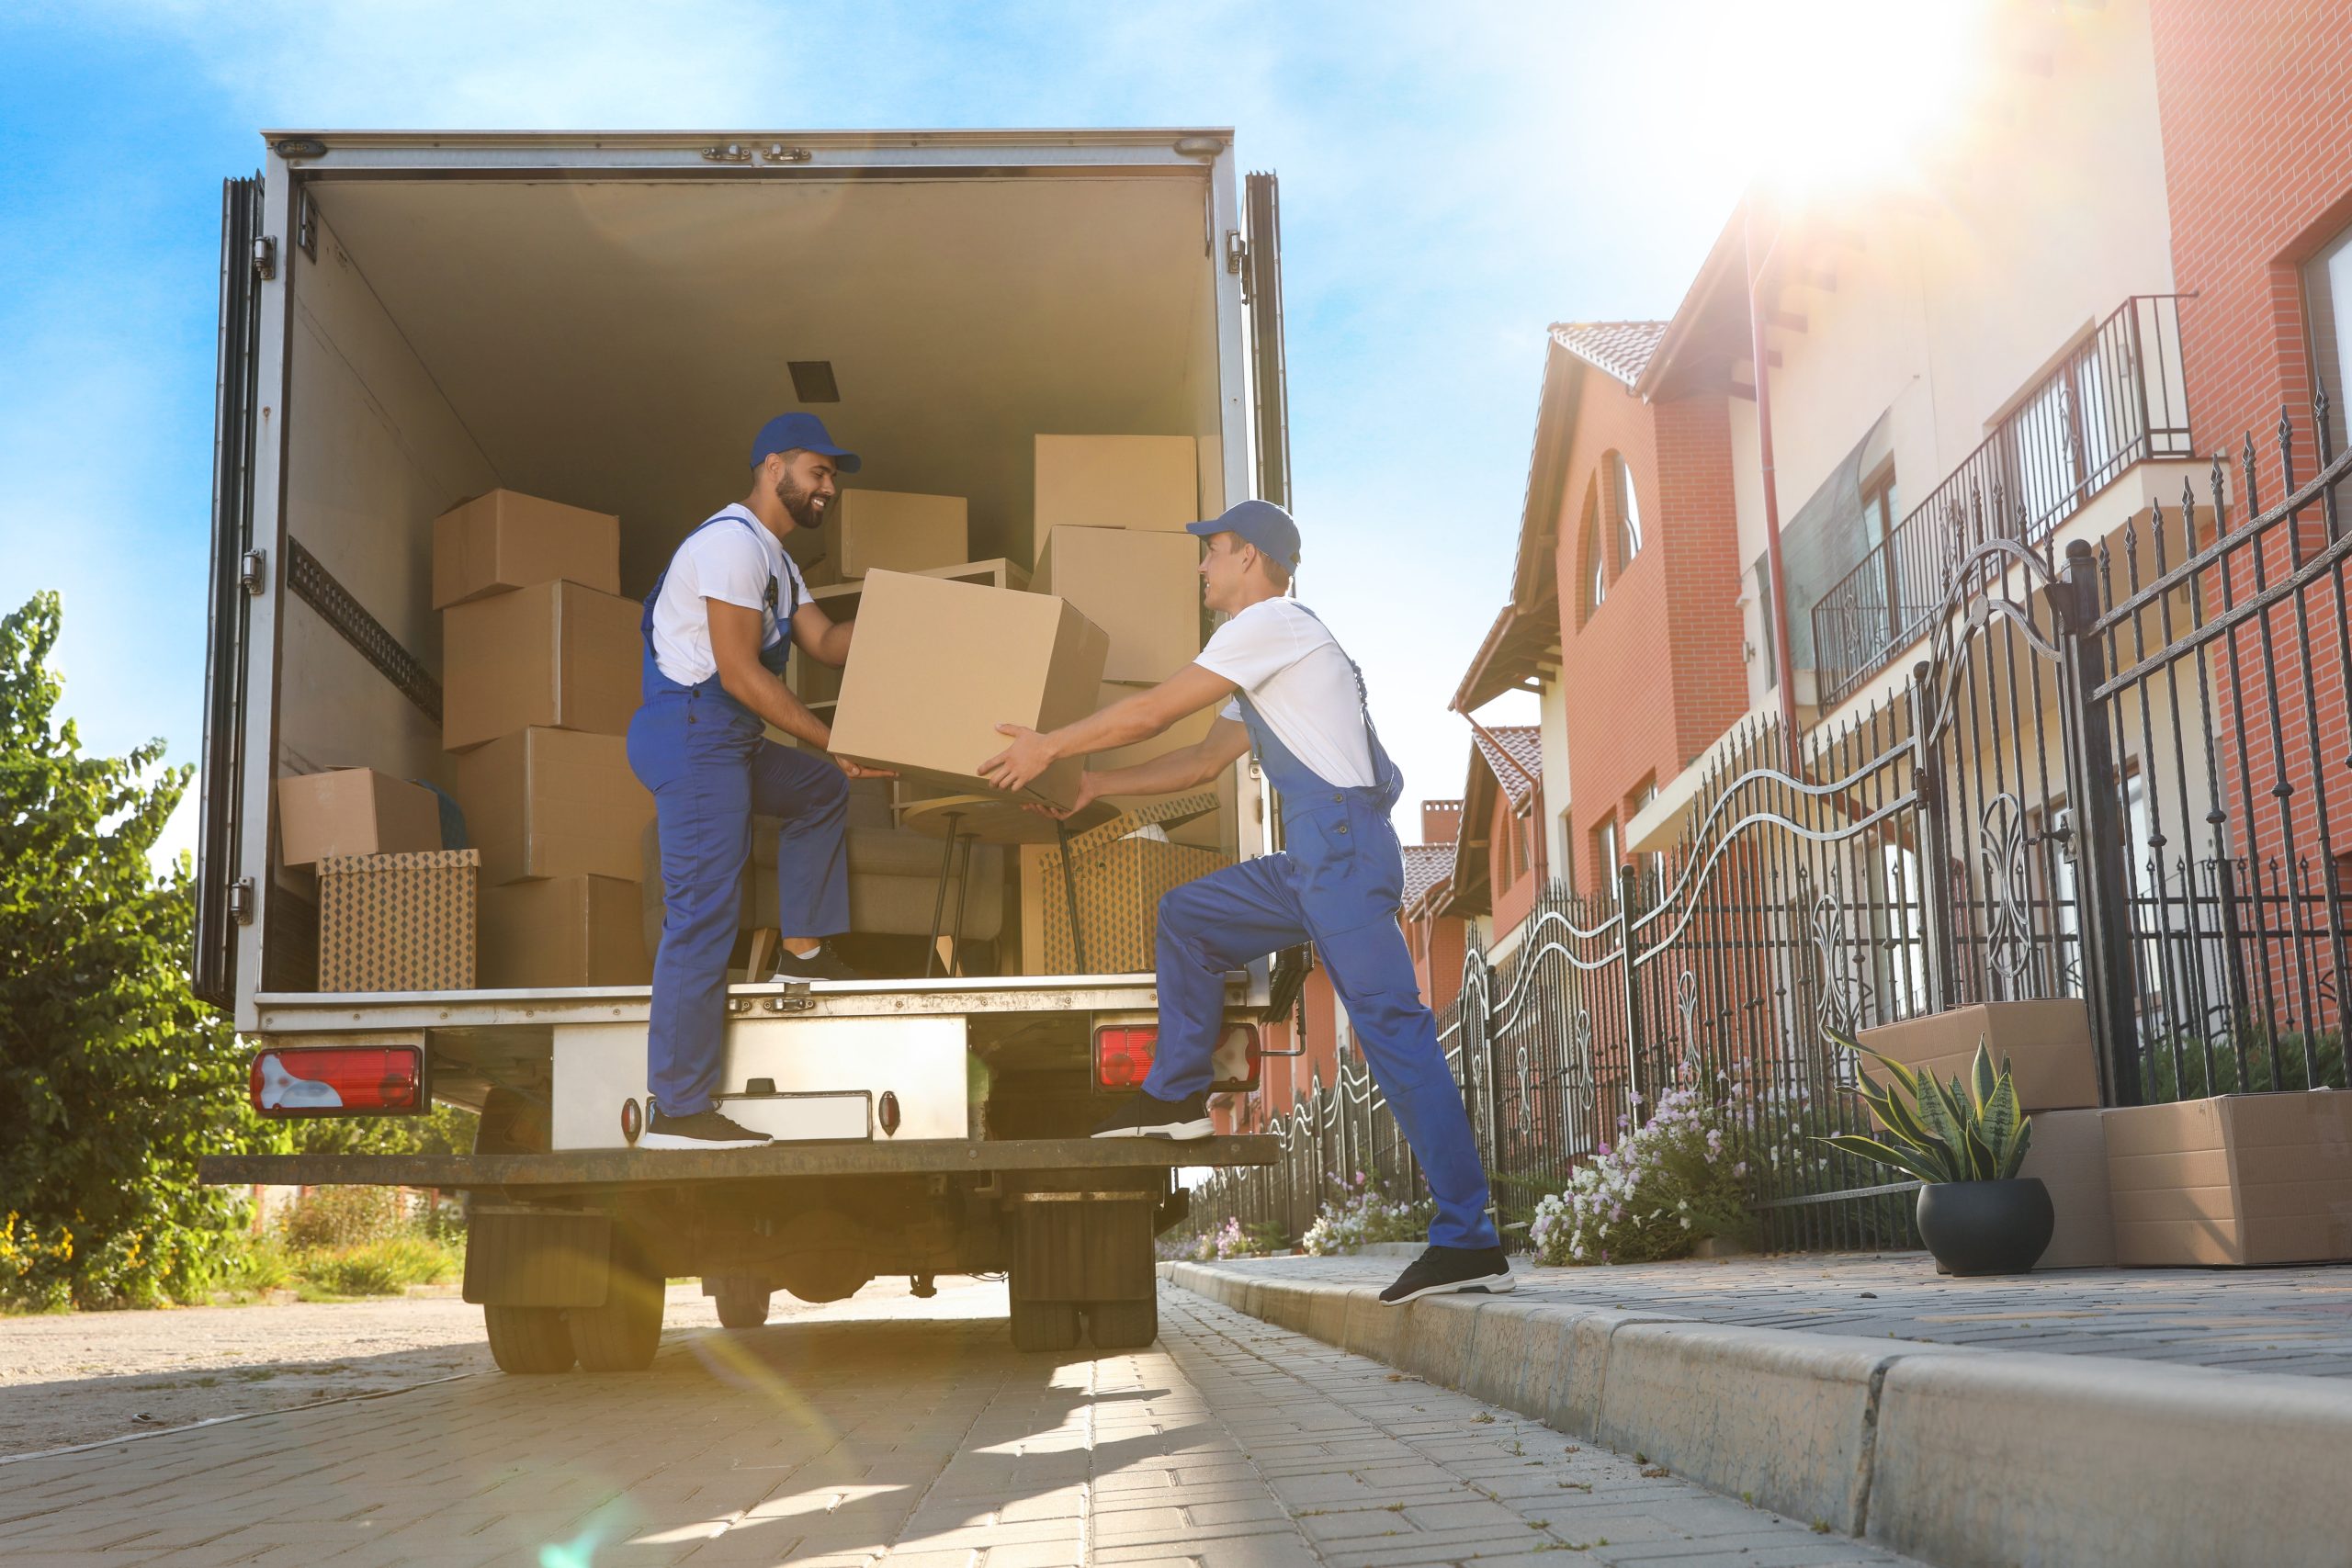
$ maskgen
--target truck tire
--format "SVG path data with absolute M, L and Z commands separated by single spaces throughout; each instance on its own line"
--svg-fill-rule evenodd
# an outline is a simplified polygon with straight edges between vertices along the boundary
M 729 1284 L 718 1289 L 713 1297 L 719 1322 L 727 1329 L 750 1329 L 763 1326 L 769 1315 L 772 1290 L 763 1282 Z
M 1015 1349 L 1026 1352 L 1067 1351 L 1077 1347 L 1080 1330 L 1079 1306 L 1076 1303 L 1024 1301 L 1017 1298 L 1011 1301 L 1011 1334 Z
M 569 1310 L 570 1335 L 582 1371 L 594 1372 L 638 1371 L 648 1368 L 659 1348 L 666 1283 L 616 1239 L 610 1263 L 605 1303 L 595 1307 L 575 1307 Z
M 1148 1348 L 1158 1338 L 1157 1296 L 1141 1300 L 1091 1303 L 1085 1311 L 1092 1346 L 1101 1350 L 1129 1350 Z
M 495 1362 L 502 1371 L 511 1374 L 546 1374 L 565 1372 L 574 1364 L 575 1353 L 570 1328 L 562 1308 L 485 1305 L 483 1309 L 488 1340 Z

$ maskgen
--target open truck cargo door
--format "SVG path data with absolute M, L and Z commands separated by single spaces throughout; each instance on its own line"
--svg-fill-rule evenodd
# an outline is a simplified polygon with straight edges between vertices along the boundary
M 1252 173 L 1247 176 L 1244 278 L 1250 330 L 1259 497 L 1288 509 L 1291 504 L 1290 459 L 1281 274 L 1278 178 L 1273 173 Z
M 273 563 L 254 546 L 254 466 L 259 423 L 255 390 L 260 330 L 260 285 L 276 262 L 264 226 L 263 181 L 258 177 L 224 180 L 207 657 L 192 989 L 198 998 L 221 1009 L 233 1005 L 241 927 L 254 919 L 254 884 L 242 875 L 240 808 L 244 784 L 247 659 L 253 595 L 262 591 Z

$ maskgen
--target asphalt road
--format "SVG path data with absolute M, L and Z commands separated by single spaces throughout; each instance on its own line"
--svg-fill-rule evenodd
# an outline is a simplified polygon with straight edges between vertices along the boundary
M 956 1568 L 1149 1562 L 1217 1565 L 1494 1563 L 1842 1564 L 1904 1560 L 1713 1495 L 1638 1461 L 1582 1447 L 1532 1423 L 1163 1286 L 1160 1343 L 1144 1353 L 1022 1355 L 1005 1338 L 1002 1286 L 946 1280 L 933 1301 L 872 1285 L 851 1303 L 786 1312 L 763 1329 L 731 1334 L 710 1326 L 689 1286 L 655 1367 L 639 1375 L 504 1378 L 458 1332 L 455 1303 L 398 1303 L 368 1309 L 369 1331 L 418 1341 L 379 1352 L 366 1395 L 0 1463 L 0 1559 L 16 1568 L 57 1564 L 514 1563 L 544 1568 L 616 1564 L 953 1564 Z M 243 1406 L 317 1360 L 252 1359 L 267 1342 L 308 1348 L 361 1314 L 280 1307 L 236 1311 L 253 1344 L 215 1337 L 209 1355 L 120 1371 L 120 1382 L 221 1380 L 192 1393 Z M 23 1405 L 114 1398 L 105 1367 L 80 1365 L 72 1377 L 15 1382 L 2 1401 L 18 1422 Z M 75 1319 L 0 1321 L 2 1366 Z M 98 1346 L 114 1320 L 82 1320 Z M 344 1385 L 322 1374 L 306 1393 Z

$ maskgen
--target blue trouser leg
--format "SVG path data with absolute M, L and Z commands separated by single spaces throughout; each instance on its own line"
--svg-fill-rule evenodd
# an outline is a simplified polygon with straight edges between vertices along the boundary
M 848 780 L 827 755 L 763 740 L 752 760 L 750 769 L 752 813 L 780 819 L 777 879 L 780 933 L 786 937 L 824 937 L 847 931 L 850 925 L 845 824 L 849 796 Z
M 1434 1018 L 1419 998 L 1408 949 L 1392 910 L 1338 931 L 1314 921 L 1300 894 L 1301 869 L 1290 855 L 1276 854 L 1244 862 L 1172 890 L 1160 900 L 1157 957 L 1160 1032 L 1155 1064 L 1144 1089 L 1161 1100 L 1176 1100 L 1208 1088 L 1214 1047 L 1222 1027 L 1224 974 L 1262 955 L 1312 937 L 1371 1070 L 1419 1161 L 1438 1206 L 1429 1239 L 1457 1248 L 1493 1247 L 1498 1239 L 1486 1213 L 1489 1194 L 1463 1101 L 1439 1045 Z

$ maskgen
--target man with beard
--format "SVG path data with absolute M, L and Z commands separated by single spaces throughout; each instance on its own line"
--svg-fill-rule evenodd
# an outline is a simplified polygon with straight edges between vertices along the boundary
M 737 931 L 741 880 L 751 855 L 754 814 L 782 820 L 776 872 L 784 953 L 777 964 L 778 977 L 843 981 L 858 977 L 822 940 L 847 930 L 846 781 L 870 772 L 827 754 L 831 728 L 786 688 L 783 677 L 792 649 L 837 668 L 847 660 L 854 625 L 834 625 L 814 604 L 782 541 L 796 528 L 818 528 L 836 493 L 835 475 L 858 471 L 860 458 L 835 445 L 816 415 L 789 412 L 767 422 L 752 446 L 752 489 L 743 501 L 722 509 L 687 536 L 644 604 L 642 705 L 632 718 L 627 747 L 633 771 L 656 798 L 665 915 L 653 976 L 649 1041 L 649 1111 L 639 1148 L 705 1149 L 756 1146 L 771 1141 L 722 1115 L 714 1102 L 723 1064 L 726 972 Z M 806 744 L 788 749 L 763 738 L 769 724 Z

